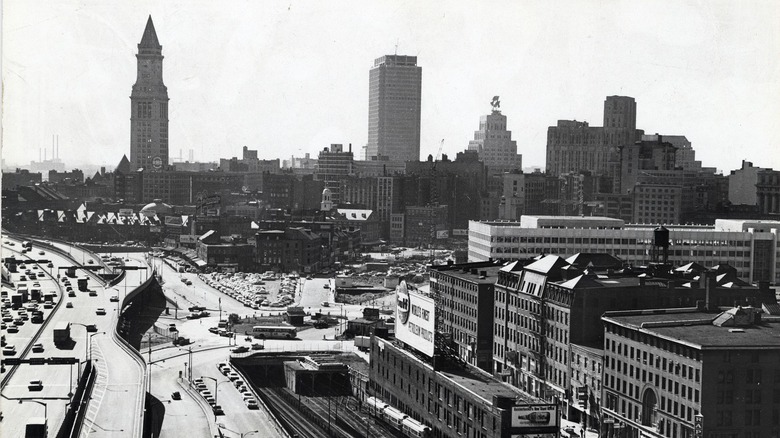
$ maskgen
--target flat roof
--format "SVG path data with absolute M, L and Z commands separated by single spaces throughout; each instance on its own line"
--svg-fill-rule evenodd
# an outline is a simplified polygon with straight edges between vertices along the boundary
M 480 398 L 486 404 L 493 406 L 493 396 L 499 396 L 513 398 L 522 403 L 544 403 L 539 399 L 535 398 L 508 384 L 497 380 L 488 374 L 482 374 L 475 370 L 466 369 L 462 369 L 443 371 L 436 371 L 437 374 L 448 379 L 454 384 Z M 432 370 L 432 365 L 421 360 L 416 356 L 407 351 L 402 348 L 395 346 L 392 342 L 379 338 L 374 338 L 379 342 L 387 343 L 400 353 L 409 357 L 414 361 L 431 370 Z
M 451 276 L 455 278 L 460 279 L 479 284 L 495 284 L 498 278 L 498 272 L 504 265 L 495 265 L 492 266 L 472 268 L 461 269 L 456 268 L 450 269 L 434 269 L 438 272 L 445 275 Z M 481 271 L 485 271 L 487 275 L 483 279 L 481 276 Z M 476 270 L 476 274 L 471 273 L 471 269 Z
M 603 319 L 620 325 L 656 335 L 670 340 L 682 342 L 701 349 L 742 348 L 768 348 L 780 350 L 780 320 L 763 314 L 761 324 L 745 326 L 716 326 L 711 323 L 721 313 L 708 313 L 700 312 L 690 309 L 669 309 L 673 311 L 646 311 L 605 313 Z

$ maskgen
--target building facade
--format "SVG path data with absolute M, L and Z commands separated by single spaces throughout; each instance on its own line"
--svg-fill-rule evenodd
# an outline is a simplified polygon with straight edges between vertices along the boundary
M 325 187 L 329 189 L 331 193 L 334 205 L 338 205 L 342 202 L 341 193 L 342 181 L 350 175 L 354 174 L 353 165 L 354 159 L 350 144 L 349 150 L 345 151 L 342 144 L 331 144 L 329 148 L 325 148 L 319 154 L 315 178 L 325 183 Z
M 609 312 L 604 315 L 605 338 L 604 342 L 603 413 L 607 423 L 607 434 L 625 430 L 628 436 L 693 438 L 698 437 L 780 437 L 780 344 L 776 341 L 780 335 L 780 317 L 761 314 L 761 309 L 737 307 L 724 311 L 707 312 L 696 308 L 659 311 Z
M 547 172 L 556 176 L 562 173 L 571 172 L 588 171 L 596 175 L 615 174 L 617 169 L 609 169 L 609 159 L 617 146 L 631 144 L 641 139 L 643 132 L 636 129 L 636 103 L 634 98 L 625 96 L 608 96 L 604 103 L 604 118 L 602 127 L 592 127 L 586 122 L 559 120 L 556 126 L 548 127 L 547 146 Z
M 488 167 L 491 173 L 501 173 L 509 171 L 522 169 L 522 155 L 517 153 L 517 146 L 516 141 L 512 140 L 512 132 L 507 129 L 507 117 L 501 113 L 496 98 L 491 114 L 480 117 L 479 130 L 474 132 L 474 139 L 469 141 L 468 150 L 477 152 L 480 160 Z
M 418 161 L 420 156 L 421 86 L 422 68 L 417 65 L 417 56 L 387 55 L 376 59 L 369 75 L 369 99 L 368 138 L 365 160 L 389 159 L 391 161 Z
M 140 43 L 138 44 L 137 65 L 137 79 L 132 88 L 131 98 L 131 132 L 130 163 L 134 170 L 143 168 L 149 171 L 161 171 L 167 168 L 169 161 L 169 146 L 168 105 L 169 101 L 167 89 L 163 82 L 163 64 L 162 47 L 159 43 L 152 20 L 150 15 Z
M 601 217 L 577 217 L 523 216 L 520 222 L 469 222 L 469 261 L 485 261 L 489 259 L 515 260 L 538 254 L 553 254 L 565 256 L 581 253 L 605 252 L 613 255 L 634 266 L 646 265 L 652 261 L 653 232 L 656 225 L 626 225 L 623 220 Z M 736 269 L 740 278 L 753 282 L 764 280 L 775 283 L 780 282 L 780 247 L 778 241 L 779 221 L 722 220 L 717 218 L 714 226 L 667 226 L 670 232 L 669 262 L 675 264 L 694 262 L 707 266 L 714 266 L 726 261 Z
M 493 262 L 479 262 L 462 264 L 432 265 L 430 271 L 430 293 L 441 295 L 441 305 L 436 312 L 442 312 L 443 325 L 451 336 L 458 355 L 465 362 L 488 372 L 492 371 L 492 350 L 493 338 L 492 315 L 494 296 L 494 288 L 500 266 Z

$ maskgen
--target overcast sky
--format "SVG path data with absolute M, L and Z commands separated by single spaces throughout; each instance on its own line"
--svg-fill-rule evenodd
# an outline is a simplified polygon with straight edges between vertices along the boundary
M 416 55 L 423 72 L 421 159 L 437 151 L 441 139 L 445 139 L 444 153 L 452 155 L 465 149 L 494 95 L 498 95 L 525 166 L 544 166 L 547 128 L 560 119 L 584 120 L 601 127 L 603 101 L 607 95 L 627 95 L 637 99 L 637 127 L 651 133 L 686 135 L 703 164 L 727 171 L 738 168 L 743 158 L 758 166 L 780 168 L 780 1 L 576 1 L 436 2 L 398 1 L 351 2 L 251 1 L 3 1 L 3 157 L 6 165 L 26 165 L 39 158 L 39 148 L 50 148 L 53 134 L 59 134 L 60 156 L 68 166 L 106 165 L 112 170 L 130 147 L 130 91 L 135 79 L 137 46 L 150 13 L 164 51 L 164 79 L 170 98 L 170 161 L 193 150 L 197 161 L 240 156 L 242 145 L 257 150 L 263 159 L 316 153 L 331 143 L 353 144 L 353 151 L 360 152 L 367 141 L 368 73 L 374 59 L 386 54 Z

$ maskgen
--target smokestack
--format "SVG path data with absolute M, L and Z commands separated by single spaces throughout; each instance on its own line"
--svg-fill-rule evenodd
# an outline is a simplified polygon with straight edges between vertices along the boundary
M 353 144 L 349 143 L 349 151 L 351 154 L 352 150 L 352 145 Z

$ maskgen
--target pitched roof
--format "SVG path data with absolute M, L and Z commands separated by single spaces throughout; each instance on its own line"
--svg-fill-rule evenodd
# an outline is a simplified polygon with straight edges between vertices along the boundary
M 551 273 L 554 269 L 559 268 L 567 264 L 568 264 L 564 259 L 558 256 L 552 255 L 547 255 L 539 260 L 530 264 L 525 267 L 525 269 L 530 271 L 547 274 Z
M 560 286 L 566 288 L 570 289 L 583 288 L 600 288 L 604 286 L 600 283 L 593 280 L 592 276 L 588 275 L 581 275 L 577 277 L 560 284 Z
M 152 19 L 151 15 L 150 15 L 147 22 L 139 47 L 161 48 L 156 33 Z
M 122 159 L 121 159 L 119 164 L 116 169 L 117 172 L 120 172 L 124 174 L 129 174 L 131 170 L 130 165 L 130 163 L 126 155 L 123 155 Z

